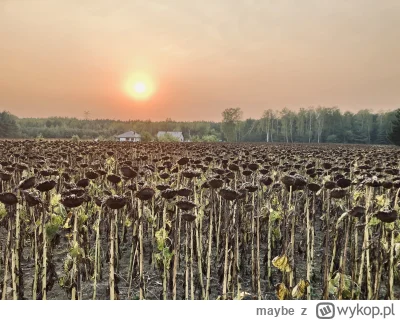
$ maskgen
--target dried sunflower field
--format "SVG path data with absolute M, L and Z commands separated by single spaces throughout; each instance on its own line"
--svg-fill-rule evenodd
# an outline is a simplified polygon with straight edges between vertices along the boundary
M 398 218 L 400 181 L 400 152 L 397 148 L 348 145 L 333 145 L 185 143 L 127 143 L 121 142 L 19 141 L 0 141 L 0 299 L 222 299 L 400 299 L 400 223 Z

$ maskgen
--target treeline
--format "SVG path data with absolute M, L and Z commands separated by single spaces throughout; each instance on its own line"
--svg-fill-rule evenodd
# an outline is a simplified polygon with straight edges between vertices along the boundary
M 249 119 L 242 121 L 241 118 L 242 112 L 240 108 L 233 108 L 224 110 L 223 114 L 222 129 L 228 141 L 251 141 L 284 142 L 291 143 L 295 142 L 308 143 L 344 143 L 367 144 L 391 144 L 389 137 L 393 129 L 393 124 L 396 119 L 396 111 L 391 111 L 375 113 L 365 109 L 354 113 L 348 111 L 343 113 L 336 107 L 319 107 L 317 108 L 303 108 L 296 112 L 285 108 L 281 111 L 269 110 L 265 110 L 261 118 L 257 120 Z
M 2 113 L 14 121 L 14 126 L 11 131 L 11 127 L 7 124 L 7 129 L 4 130 L 8 134 L 3 134 L 3 124 L 1 116 L 0 119 L 0 137 L 17 138 L 40 138 L 67 139 L 77 135 L 81 139 L 102 139 L 109 140 L 122 133 L 133 130 L 140 133 L 149 140 L 154 139 L 159 131 L 182 131 L 185 139 L 201 139 L 210 135 L 221 138 L 220 123 L 203 121 L 185 122 L 179 122 L 168 119 L 164 121 L 158 122 L 147 120 L 132 120 L 126 121 L 102 119 L 83 119 L 60 117 L 38 118 L 18 118 L 5 111 Z
M 127 121 L 96 119 L 83 119 L 59 117 L 39 118 L 18 118 L 6 111 L 0 112 L 0 138 L 48 138 L 63 139 L 75 136 L 81 139 L 113 139 L 115 135 L 131 130 L 141 133 L 145 140 L 151 140 L 155 138 L 158 131 L 181 131 L 186 140 L 197 141 L 277 142 L 328 143 L 386 144 L 392 143 L 388 137 L 393 130 L 393 124 L 396 118 L 395 111 L 374 113 L 368 110 L 362 110 L 356 113 L 348 112 L 341 112 L 338 108 L 320 107 L 316 108 L 303 108 L 298 111 L 290 110 L 286 108 L 280 111 L 270 110 L 265 110 L 260 119 L 242 119 L 242 111 L 239 107 L 223 110 L 221 122 L 200 121 L 186 122 L 181 122 L 168 119 L 160 122 L 136 120 Z

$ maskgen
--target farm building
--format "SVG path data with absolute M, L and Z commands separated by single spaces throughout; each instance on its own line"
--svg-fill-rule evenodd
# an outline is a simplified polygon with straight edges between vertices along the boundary
M 181 142 L 185 141 L 184 140 L 184 138 L 182 132 L 176 132 L 170 131 L 172 132 L 164 131 L 159 131 L 157 134 L 157 138 L 159 138 L 167 134 L 168 134 L 174 137 L 175 138 L 176 138 Z
M 116 140 L 119 141 L 125 141 L 140 142 L 141 140 L 141 135 L 136 132 L 132 131 L 129 131 L 117 136 L 116 135 Z

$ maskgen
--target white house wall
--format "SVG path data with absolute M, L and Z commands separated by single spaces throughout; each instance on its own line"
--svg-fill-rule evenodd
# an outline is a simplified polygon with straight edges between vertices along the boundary
M 140 142 L 141 140 L 141 138 L 124 138 L 120 137 L 119 139 L 118 137 L 118 141 L 122 141 L 120 142 L 125 141 Z

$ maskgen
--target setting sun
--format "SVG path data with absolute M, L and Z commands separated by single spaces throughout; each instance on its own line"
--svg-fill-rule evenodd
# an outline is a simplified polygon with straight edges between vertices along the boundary
M 143 82 L 139 82 L 134 85 L 134 90 L 136 93 L 141 94 L 145 92 L 146 90 L 146 86 Z
M 155 88 L 154 82 L 152 80 L 148 75 L 140 74 L 136 74 L 131 76 L 125 84 L 125 92 L 132 98 L 136 100 L 146 100 L 150 98 L 154 94 Z

